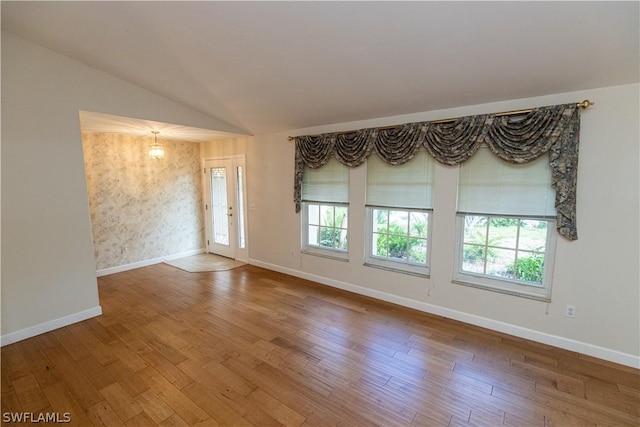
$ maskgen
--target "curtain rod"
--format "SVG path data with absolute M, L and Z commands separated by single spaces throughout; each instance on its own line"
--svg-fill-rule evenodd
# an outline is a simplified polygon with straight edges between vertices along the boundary
M 530 112 L 535 109 L 524 109 L 522 110 L 516 110 L 494 113 L 497 117 L 514 115 L 525 114 Z M 595 104 L 596 103 L 587 99 L 581 102 L 575 104 L 579 109 L 586 109 Z M 430 121 L 429 123 L 433 124 L 453 122 L 465 116 L 459 117 Z M 351 131 L 331 132 L 327 132 L 329 133 L 339 135 L 352 133 L 358 130 L 349 130 Z M 380 127 L 377 129 L 391 129 L 399 127 L 404 124 L 398 124 L 400 125 L 395 125 Z M 288 136 L 288 141 L 293 141 L 296 137 L 292 136 Z M 315 135 L 308 135 L 311 136 L 318 136 L 322 134 L 317 134 Z

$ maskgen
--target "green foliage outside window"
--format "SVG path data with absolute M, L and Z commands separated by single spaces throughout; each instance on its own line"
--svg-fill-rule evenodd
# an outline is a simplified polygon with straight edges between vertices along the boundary
M 346 231 L 343 227 L 347 216 L 346 208 L 335 207 L 335 208 L 325 210 L 319 231 L 319 245 L 324 247 L 340 249 L 347 249 Z
M 528 282 L 537 283 L 542 283 L 543 277 L 543 273 L 544 255 L 542 254 L 535 253 L 530 256 L 519 258 L 515 264 L 515 271 L 516 279 Z M 509 271 L 512 275 L 514 271 L 514 265 L 509 266 Z
M 400 260 L 422 264 L 426 264 L 427 253 L 426 249 L 427 241 L 427 225 L 426 214 L 419 212 L 412 212 L 395 210 L 391 211 L 383 209 L 375 209 L 376 217 L 374 229 L 375 243 L 374 255 L 396 260 Z
M 465 215 L 464 239 L 462 251 L 462 269 L 469 272 L 498 277 L 514 279 L 525 282 L 541 284 L 543 280 L 545 247 L 537 244 L 545 242 L 548 223 L 540 220 L 471 215 Z

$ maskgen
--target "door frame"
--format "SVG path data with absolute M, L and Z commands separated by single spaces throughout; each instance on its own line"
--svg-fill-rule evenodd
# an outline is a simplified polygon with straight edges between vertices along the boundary
M 245 155 L 236 155 L 232 156 L 212 157 L 202 158 L 201 167 L 203 171 L 202 185 L 203 191 L 203 215 L 205 226 L 205 233 L 204 240 L 205 252 L 209 253 L 209 247 L 208 242 L 212 237 L 211 223 L 210 194 L 210 173 L 207 167 L 207 162 L 226 161 L 231 161 L 232 170 L 230 174 L 231 178 L 227 184 L 227 192 L 233 192 L 232 198 L 234 210 L 233 209 L 236 220 L 230 233 L 234 233 L 235 237 L 229 240 L 234 243 L 235 248 L 232 248 L 233 258 L 240 261 L 248 262 L 249 258 L 249 243 L 247 191 L 246 178 L 247 171 Z M 241 247 L 238 230 L 241 219 L 243 223 L 244 233 L 244 247 Z M 238 202 L 238 189 L 242 187 L 242 198 L 243 210 L 239 209 Z M 242 167 L 242 182 L 240 187 L 238 181 L 238 167 Z

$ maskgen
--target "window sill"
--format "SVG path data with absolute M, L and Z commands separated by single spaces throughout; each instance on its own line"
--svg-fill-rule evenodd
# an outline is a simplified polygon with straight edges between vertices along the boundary
M 345 262 L 349 262 L 349 257 L 348 252 L 339 252 L 333 253 L 329 250 L 315 249 L 306 248 L 301 250 L 302 254 L 310 255 L 325 258 Z
M 551 302 L 551 297 L 546 293 L 550 291 L 544 288 L 539 288 L 545 291 L 545 293 L 537 293 L 529 292 L 504 286 L 485 284 L 483 284 L 466 280 L 454 279 L 451 282 L 455 284 L 491 291 L 528 299 L 544 302 Z M 521 285 L 513 284 L 513 286 L 527 286 L 525 285 Z
M 423 278 L 430 278 L 430 274 L 429 271 L 422 272 L 409 270 L 410 269 L 404 269 L 400 266 L 397 267 L 393 266 L 387 266 L 369 262 L 366 262 L 362 265 L 369 267 L 384 270 L 402 274 L 410 275 Z

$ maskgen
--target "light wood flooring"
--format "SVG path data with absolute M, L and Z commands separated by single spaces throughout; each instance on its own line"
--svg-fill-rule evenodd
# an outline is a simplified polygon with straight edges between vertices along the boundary
M 214 273 L 187 273 L 165 263 L 99 278 L 99 293 L 104 315 L 1 348 L 2 359 L 2 412 L 70 413 L 72 424 L 86 426 L 183 426 L 187 425 L 258 426 L 286 425 L 291 426 L 401 426 L 502 426 L 638 426 L 640 422 L 640 371 L 345 292 L 252 266 Z

